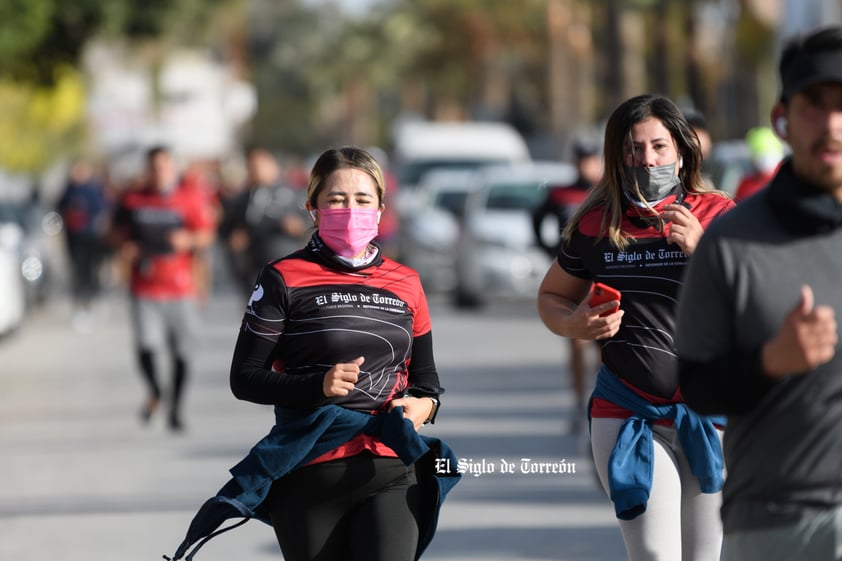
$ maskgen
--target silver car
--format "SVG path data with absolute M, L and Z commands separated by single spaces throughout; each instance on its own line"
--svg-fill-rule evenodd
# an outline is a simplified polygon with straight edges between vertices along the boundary
M 418 272 L 426 291 L 430 293 L 452 293 L 457 286 L 457 272 L 456 268 L 458 245 L 467 198 L 471 192 L 479 188 L 480 178 L 474 169 L 436 169 L 425 173 L 415 190 L 414 211 L 403 216 L 401 220 L 400 253 L 401 261 Z
M 458 245 L 456 303 L 460 307 L 477 307 L 500 299 L 513 300 L 531 299 L 536 297 L 538 287 L 550 264 L 550 258 L 535 242 L 531 213 L 545 199 L 547 187 L 572 184 L 577 172 L 572 164 L 553 162 L 533 162 L 521 165 L 496 166 L 484 168 L 479 172 L 481 179 L 479 188 L 470 194 L 466 202 L 464 220 Z

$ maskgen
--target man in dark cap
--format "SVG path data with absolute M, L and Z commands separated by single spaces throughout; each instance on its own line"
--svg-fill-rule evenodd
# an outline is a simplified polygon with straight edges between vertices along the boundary
M 777 134 L 790 145 L 792 155 L 784 160 L 768 187 L 713 223 L 702 238 L 689 264 L 679 302 L 676 338 L 682 392 L 688 404 L 702 414 L 726 414 L 729 419 L 723 442 L 727 473 L 723 494 L 722 518 L 725 535 L 723 561 L 830 560 L 842 559 L 842 360 L 835 315 L 842 315 L 842 169 L 842 27 L 829 27 L 789 41 L 782 52 L 779 67 L 781 94 L 770 115 Z
M 602 178 L 604 170 L 601 148 L 598 142 L 591 139 L 581 138 L 576 141 L 573 147 L 573 151 L 577 172 L 576 181 L 569 185 L 548 186 L 547 196 L 543 204 L 535 209 L 532 216 L 536 243 L 554 259 L 557 255 L 561 232 L 587 195 L 591 188 L 597 185 Z M 570 339 L 570 371 L 576 403 L 571 418 L 571 432 L 578 432 L 583 420 L 587 418 L 585 404 L 588 391 L 586 384 L 587 358 L 587 346 L 592 343 L 586 340 Z M 543 234 L 543 225 L 548 216 L 556 217 L 559 235 L 550 244 L 545 240 Z
M 547 196 L 543 203 L 534 210 L 532 215 L 535 238 L 538 245 L 554 258 L 557 254 L 560 237 L 554 238 L 551 244 L 544 239 L 543 232 L 543 225 L 548 216 L 554 216 L 558 222 L 559 234 L 564 228 L 570 218 L 584 199 L 591 188 L 597 184 L 602 178 L 604 169 L 600 147 L 598 143 L 585 140 L 578 140 L 573 147 L 573 154 L 577 171 L 577 177 L 574 183 L 567 185 L 548 185 Z
M 712 178 L 712 161 L 710 158 L 713 148 L 713 139 L 706 118 L 702 112 L 695 110 L 689 110 L 684 113 L 685 118 L 698 137 L 703 160 L 702 163 L 702 174 L 704 179 L 711 187 L 715 187 Z

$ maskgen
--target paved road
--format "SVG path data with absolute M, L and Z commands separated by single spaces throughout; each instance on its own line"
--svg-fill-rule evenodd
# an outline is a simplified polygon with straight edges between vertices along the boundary
M 143 389 L 130 353 L 125 301 L 120 293 L 111 296 L 92 333 L 73 332 L 69 305 L 60 299 L 37 311 L 21 332 L 0 341 L 0 559 L 7 561 L 152 561 L 173 553 L 197 507 L 228 479 L 228 471 L 268 429 L 272 418 L 271 409 L 235 400 L 227 388 L 227 370 L 242 308 L 232 293 L 220 289 L 203 312 L 201 348 L 187 397 L 185 434 L 170 435 L 160 417 L 144 428 L 137 420 Z M 432 305 L 437 361 L 447 391 L 437 425 L 423 429 L 446 438 L 469 471 L 451 494 L 441 516 L 439 532 L 424 558 L 431 561 L 502 560 L 600 561 L 624 558 L 622 543 L 606 498 L 595 486 L 591 467 L 582 452 L 584 439 L 568 433 L 567 415 L 573 403 L 565 374 L 560 371 L 564 347 L 540 325 L 531 305 L 508 305 L 465 315 L 433 300 Z M 197 560 L 281 560 L 271 528 L 253 521 L 208 543 Z M 575 474 L 523 474 L 521 468 L 538 469 L 541 463 L 563 463 L 576 469 Z M 513 473 L 501 473 L 502 464 L 513 465 Z

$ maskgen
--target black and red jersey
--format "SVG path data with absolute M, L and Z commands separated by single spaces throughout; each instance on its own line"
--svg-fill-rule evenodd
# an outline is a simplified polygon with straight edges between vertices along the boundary
M 548 244 L 543 238 L 543 223 L 548 216 L 553 216 L 557 221 L 557 228 L 560 233 L 564 229 L 579 207 L 585 200 L 592 186 L 581 178 L 574 183 L 569 185 L 549 187 L 546 197 L 542 204 L 535 208 L 532 213 L 532 225 L 536 243 L 551 256 L 556 254 L 559 243 Z
M 412 269 L 387 258 L 379 257 L 370 265 L 362 268 L 344 267 L 315 235 L 306 247 L 265 267 L 258 280 L 243 319 L 242 330 L 275 343 L 274 368 L 281 375 L 323 374 L 337 363 L 347 363 L 360 356 L 365 358 L 355 390 L 345 397 L 325 398 L 323 404 L 330 403 L 361 411 L 377 411 L 408 386 L 408 372 L 414 339 L 431 331 L 428 306 L 418 274 Z
M 131 290 L 133 295 L 148 298 L 183 298 L 195 295 L 193 252 L 175 252 L 169 238 L 176 230 L 185 229 L 195 232 L 212 230 L 215 226 L 211 208 L 205 200 L 192 191 L 177 187 L 171 191 L 163 193 L 150 188 L 128 191 L 122 196 L 114 217 L 115 226 L 125 239 L 136 243 L 140 251 L 139 259 L 132 264 L 131 279 Z
M 581 278 L 602 282 L 619 290 L 622 294 L 621 306 L 625 313 L 619 331 L 609 340 L 602 342 L 602 360 L 609 369 L 636 388 L 658 398 L 672 399 L 678 390 L 677 362 L 673 339 L 676 306 L 684 269 L 689 257 L 678 245 L 666 242 L 670 224 L 660 225 L 647 210 L 629 205 L 625 212 L 622 228 L 632 240 L 625 250 L 620 250 L 605 238 L 598 240 L 605 207 L 597 207 L 582 217 L 571 239 L 560 247 L 558 258 L 561 267 L 568 273 Z M 689 193 L 682 199 L 704 228 L 715 218 L 735 206 L 730 199 L 714 193 L 697 194 Z M 654 207 L 656 211 L 676 201 L 677 197 L 672 194 Z

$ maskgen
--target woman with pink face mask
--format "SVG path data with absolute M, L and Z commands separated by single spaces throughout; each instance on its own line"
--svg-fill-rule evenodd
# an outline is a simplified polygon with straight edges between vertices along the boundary
M 240 329 L 230 372 L 231 389 L 238 399 L 275 406 L 276 423 L 271 432 L 253 448 L 248 457 L 231 470 L 235 478 L 200 510 L 174 560 L 230 516 L 256 517 L 273 526 L 285 560 L 368 560 L 411 561 L 418 558 L 433 536 L 440 501 L 460 476 L 455 471 L 457 461 L 441 440 L 418 435 L 418 429 L 435 419 L 442 391 L 434 360 L 428 304 L 417 272 L 383 256 L 375 238 L 384 198 L 384 175 L 372 156 L 359 148 L 347 147 L 325 151 L 313 165 L 305 204 L 317 228 L 306 247 L 266 265 L 259 274 Z

